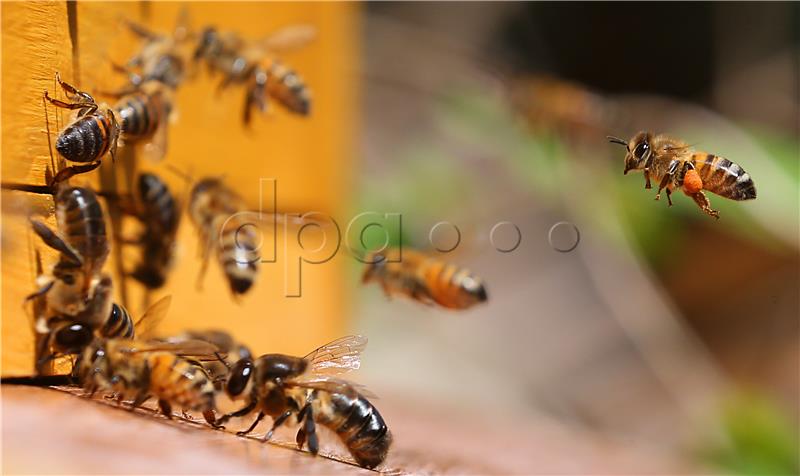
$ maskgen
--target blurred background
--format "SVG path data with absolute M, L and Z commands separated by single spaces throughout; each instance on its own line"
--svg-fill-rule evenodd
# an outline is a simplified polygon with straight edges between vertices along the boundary
M 202 293 L 196 292 L 196 235 L 186 219 L 179 234 L 179 264 L 164 292 L 174 296 L 166 334 L 189 327 L 224 327 L 259 352 L 302 354 L 344 333 L 363 333 L 371 340 L 356 378 L 380 396 L 376 401 L 397 439 L 386 466 L 397 472 L 480 474 L 798 474 L 800 263 L 800 122 L 798 87 L 800 64 L 800 5 L 785 3 L 347 3 L 77 3 L 80 53 L 70 38 L 65 1 L 32 4 L 3 4 L 3 180 L 37 182 L 49 157 L 41 132 L 40 91 L 51 88 L 54 69 L 92 91 L 114 85 L 107 58 L 127 58 L 140 45 L 120 28 L 119 18 L 133 18 L 161 32 L 171 31 L 180 8 L 187 5 L 194 25 L 215 24 L 255 39 L 289 23 L 309 23 L 318 29 L 318 40 L 284 59 L 305 78 L 315 95 L 312 118 L 298 119 L 276 109 L 247 130 L 239 122 L 242 90 L 216 92 L 217 81 L 199 72 L 181 89 L 166 162 L 199 175 L 221 174 L 255 206 L 259 194 L 254 176 L 277 178 L 280 211 L 318 210 L 335 218 L 342 228 L 359 212 L 402 213 L 402 231 L 388 239 L 469 268 L 487 282 L 489 303 L 457 314 L 398 298 L 387 300 L 378 285 L 360 286 L 362 265 L 343 249 L 332 261 L 303 268 L 303 298 L 286 298 L 284 265 L 267 265 L 253 293 L 234 303 L 214 262 Z M 720 220 L 705 216 L 688 197 L 676 192 L 671 209 L 637 174 L 622 175 L 624 149 L 606 141 L 606 134 L 627 138 L 641 130 L 666 133 L 741 165 L 753 178 L 759 195 L 755 201 L 734 202 L 710 195 Z M 25 217 L 32 207 L 44 214 L 51 204 L 3 194 L 3 374 L 30 372 L 29 326 L 19 304 L 32 287 L 31 248 Z M 462 243 L 451 253 L 435 253 L 428 233 L 443 220 L 459 227 Z M 452 240 L 452 229 L 439 227 L 432 237 L 435 244 Z M 180 177 L 164 173 L 173 189 L 186 194 Z M 126 252 L 112 258 L 111 267 L 137 256 Z M 385 238 L 373 230 L 365 238 L 374 245 Z
M 441 257 L 467 266 L 488 281 L 489 305 L 459 315 L 396 299 L 388 304 L 377 286 L 357 291 L 357 329 L 371 338 L 363 380 L 415 402 L 429 400 L 438 411 L 460 409 L 471 418 L 525 422 L 555 421 L 578 433 L 659 454 L 636 471 L 712 470 L 732 474 L 798 473 L 798 319 L 800 315 L 798 243 L 799 194 L 798 83 L 800 8 L 797 4 L 380 3 L 365 7 L 362 46 L 362 108 L 357 209 L 403 213 L 403 243 L 429 249 L 428 232 L 437 221 L 449 220 L 462 230 L 462 246 Z M 669 134 L 740 164 L 755 180 L 759 198 L 752 202 L 733 202 L 711 195 L 712 206 L 722 211 L 718 222 L 702 214 L 688 196 L 675 195 L 672 209 L 645 190 L 642 175 L 622 175 L 624 148 L 606 142 L 606 134 L 628 138 L 642 129 Z M 520 227 L 522 242 L 513 253 L 498 253 L 488 238 L 493 225 L 508 220 Z M 551 226 L 565 220 L 579 229 L 580 243 L 571 253 L 558 253 L 547 239 Z M 527 470 L 536 472 L 569 471 L 538 452 L 532 435 Z M 552 239 L 574 241 L 574 232 L 563 226 Z

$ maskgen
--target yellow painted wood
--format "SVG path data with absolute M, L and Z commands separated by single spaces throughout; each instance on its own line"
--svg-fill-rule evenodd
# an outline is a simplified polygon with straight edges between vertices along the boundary
M 55 72 L 89 92 L 119 87 L 125 79 L 110 70 L 109 59 L 122 63 L 140 46 L 137 38 L 123 27 L 122 18 L 134 19 L 159 32 L 172 31 L 180 7 L 188 7 L 192 28 L 212 23 L 221 29 L 235 29 L 247 37 L 258 38 L 279 27 L 295 23 L 310 23 L 318 29 L 318 40 L 281 58 L 303 76 L 313 92 L 314 103 L 311 118 L 294 117 L 273 104 L 266 116 L 257 117 L 248 131 L 240 123 L 244 91 L 237 86 L 218 94 L 218 78 L 210 78 L 204 68 L 196 70 L 176 95 L 177 120 L 170 126 L 168 156 L 158 165 L 124 152 L 113 165 L 108 156 L 99 173 L 75 179 L 76 183 L 88 183 L 108 189 L 115 183 L 123 193 L 135 170 L 156 170 L 185 204 L 188 190 L 185 181 L 165 169 L 168 163 L 195 176 L 222 175 L 255 209 L 258 205 L 259 177 L 277 180 L 278 206 L 282 211 L 320 211 L 340 217 L 348 202 L 355 119 L 355 36 L 357 32 L 357 6 L 347 3 L 261 3 L 77 2 L 77 55 L 74 59 L 65 2 L 2 3 L 2 180 L 43 184 L 45 167 L 49 162 L 42 91 L 54 91 L 53 76 Z M 303 267 L 303 298 L 284 297 L 284 258 L 279 254 L 277 263 L 263 264 L 257 285 L 239 302 L 233 302 L 217 262 L 211 262 L 202 293 L 194 285 L 200 267 L 195 230 L 184 215 L 179 233 L 178 262 L 167 286 L 150 298 L 151 302 L 166 293 L 173 296 L 171 312 L 161 328 L 166 333 L 192 328 L 218 327 L 228 329 L 259 352 L 302 353 L 341 334 L 346 327 L 345 257 L 320 265 Z M 47 266 L 56 258 L 29 232 L 26 217 L 32 212 L 45 216 L 52 213 L 52 199 L 18 192 L 2 193 L 2 313 L 3 375 L 31 372 L 32 339 L 29 316 L 22 307 L 23 297 L 34 289 L 32 259 L 35 248 L 42 251 Z M 135 284 L 128 283 L 130 311 L 137 316 L 143 312 L 143 295 Z M 138 258 L 137 248 L 118 248 L 124 269 L 132 268 Z M 57 116 L 61 127 L 71 115 L 48 108 L 53 141 Z M 120 225 L 124 234 L 135 234 L 136 222 L 125 218 Z M 112 258 L 106 268 L 114 277 L 118 262 Z M 291 239 L 288 250 L 297 251 L 296 239 Z M 283 250 L 284 242 L 279 236 L 278 251 Z

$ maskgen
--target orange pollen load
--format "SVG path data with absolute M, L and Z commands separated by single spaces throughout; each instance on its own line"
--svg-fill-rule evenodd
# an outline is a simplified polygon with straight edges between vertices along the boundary
M 693 169 L 687 171 L 684 177 L 683 185 L 683 189 L 686 194 L 695 194 L 703 189 L 703 183 L 697 171 Z

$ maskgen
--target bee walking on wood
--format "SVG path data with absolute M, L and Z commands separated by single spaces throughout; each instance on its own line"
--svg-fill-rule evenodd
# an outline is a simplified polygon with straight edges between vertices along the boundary
M 189 207 L 189 214 L 201 237 L 201 247 L 203 255 L 201 269 L 198 279 L 198 285 L 201 283 L 211 256 L 212 248 L 216 249 L 216 255 L 228 281 L 232 293 L 236 296 L 243 294 L 252 287 L 258 272 L 258 237 L 255 230 L 254 215 L 246 212 L 240 197 L 223 183 L 220 178 L 206 178 L 198 182 L 191 191 Z
M 200 411 L 210 425 L 217 427 L 215 412 L 215 393 L 213 384 L 201 366 L 194 364 L 195 360 L 215 358 L 218 351 L 213 345 L 198 341 L 189 341 L 178 343 L 122 339 L 96 339 L 84 349 L 76 364 L 74 374 L 77 381 L 91 394 L 98 392 L 117 394 L 119 401 L 132 400 L 131 409 L 135 409 L 152 397 L 156 398 L 160 409 L 167 418 L 172 418 L 172 406 L 176 405 L 185 410 Z
M 316 425 L 322 425 L 336 433 L 360 466 L 372 469 L 385 460 L 392 438 L 390 431 L 377 409 L 352 383 L 330 376 L 356 369 L 360 366 L 360 354 L 366 346 L 367 340 L 361 336 L 346 336 L 323 346 L 302 358 L 279 354 L 266 354 L 254 360 L 242 359 L 231 369 L 225 391 L 233 400 L 244 400 L 248 403 L 240 410 L 224 416 L 219 421 L 220 425 L 232 417 L 241 417 L 257 412 L 257 416 L 251 427 L 237 434 L 246 436 L 268 414 L 275 421 L 263 441 L 269 440 L 276 429 L 285 424 L 300 426 L 296 439 L 299 449 L 307 443 L 310 453 L 317 454 L 319 447 Z
M 703 192 L 705 190 L 726 198 L 738 201 L 756 199 L 756 190 L 750 175 L 743 168 L 727 159 L 706 152 L 696 151 L 689 145 L 679 140 L 662 135 L 657 136 L 650 132 L 640 132 L 629 141 L 609 136 L 608 141 L 626 146 L 624 174 L 632 170 L 643 170 L 645 178 L 645 189 L 651 189 L 651 179 L 659 183 L 656 200 L 660 199 L 661 191 L 666 190 L 669 207 L 672 206 L 671 194 L 673 190 L 680 189 L 694 200 L 703 212 L 718 219 L 719 212 L 711 208 L 709 200 Z
M 106 153 L 110 153 L 113 161 L 115 157 L 120 130 L 114 111 L 110 108 L 101 108 L 90 94 L 84 92 L 61 80 L 60 76 L 57 72 L 56 80 L 64 91 L 69 102 L 51 98 L 46 91 L 44 96 L 47 101 L 58 107 L 77 111 L 77 117 L 59 135 L 56 142 L 56 149 L 61 156 L 68 161 L 82 163 L 98 163 Z
M 224 77 L 219 89 L 224 88 L 233 83 L 246 85 L 246 92 L 243 118 L 245 125 L 250 123 L 254 107 L 262 112 L 266 110 L 266 97 L 270 96 L 290 111 L 299 115 L 306 116 L 310 114 L 311 104 L 311 95 L 302 78 L 294 71 L 273 58 L 273 52 L 290 49 L 308 43 L 317 35 L 315 29 L 306 25 L 297 25 L 282 29 L 259 41 L 249 43 L 232 32 L 222 33 L 211 27 L 204 29 L 194 55 L 195 60 L 204 60 L 211 71 L 219 71 Z
M 486 302 L 488 298 L 485 286 L 482 280 L 467 270 L 414 250 L 396 248 L 369 255 L 367 260 L 368 264 L 362 278 L 362 283 L 378 282 L 388 297 L 398 294 L 407 296 L 416 301 L 429 305 L 436 304 L 445 308 L 459 310 L 466 309 L 482 302 Z

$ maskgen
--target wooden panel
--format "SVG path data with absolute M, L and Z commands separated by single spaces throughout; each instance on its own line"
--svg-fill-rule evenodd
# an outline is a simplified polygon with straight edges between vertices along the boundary
M 285 211 L 317 210 L 337 216 L 347 205 L 355 119 L 355 83 L 353 79 L 357 6 L 343 3 L 207 3 L 77 2 L 73 13 L 75 21 L 71 39 L 67 2 L 2 3 L 3 49 L 2 108 L 2 180 L 43 184 L 44 169 L 49 162 L 42 91 L 54 91 L 53 78 L 55 72 L 89 92 L 118 87 L 124 79 L 110 70 L 110 59 L 123 63 L 140 45 L 120 20 L 129 17 L 163 33 L 172 30 L 181 5 L 187 6 L 193 28 L 213 23 L 221 29 L 235 29 L 247 37 L 258 38 L 281 26 L 301 22 L 317 26 L 318 38 L 313 44 L 286 55 L 284 61 L 302 74 L 314 93 L 312 118 L 296 118 L 273 105 L 268 115 L 257 118 L 248 130 L 240 122 L 244 91 L 240 88 L 217 92 L 218 78 L 210 78 L 204 68 L 196 70 L 176 96 L 177 120 L 170 126 L 168 155 L 160 165 L 123 153 L 114 165 L 108 159 L 100 169 L 105 190 L 114 183 L 124 191 L 135 170 L 157 170 L 184 202 L 188 191 L 185 181 L 163 168 L 166 163 L 195 175 L 221 175 L 245 197 L 250 207 L 258 207 L 259 177 L 277 180 L 279 208 Z M 172 310 L 162 329 L 165 333 L 187 328 L 222 327 L 232 331 L 257 350 L 301 353 L 344 332 L 347 305 L 343 280 L 345 259 L 303 269 L 303 298 L 284 297 L 284 261 L 279 254 L 277 263 L 264 264 L 257 286 L 239 303 L 233 302 L 217 264 L 212 261 L 202 293 L 194 287 L 199 265 L 195 231 L 185 216 L 180 229 L 177 266 L 166 287 L 150 300 L 167 293 L 173 295 Z M 21 304 L 24 296 L 33 290 L 32 251 L 44 247 L 30 236 L 25 218 L 32 210 L 46 216 L 52 212 L 51 198 L 15 192 L 3 192 L 2 304 L 3 318 L 3 374 L 18 374 L 31 372 L 31 339 L 29 318 Z M 129 284 L 129 308 L 135 316 L 143 311 L 141 292 Z M 70 114 L 49 108 L 49 123 L 53 136 Z M 136 263 L 138 249 L 117 249 L 127 270 Z M 137 225 L 129 219 L 121 224 L 123 233 L 134 234 Z M 79 178 L 76 182 L 100 185 L 96 176 Z M 288 252 L 297 252 L 296 239 L 289 240 Z M 118 261 L 110 259 L 108 270 L 118 269 Z M 48 264 L 55 258 L 42 249 Z M 279 234 L 278 251 L 285 246 Z

